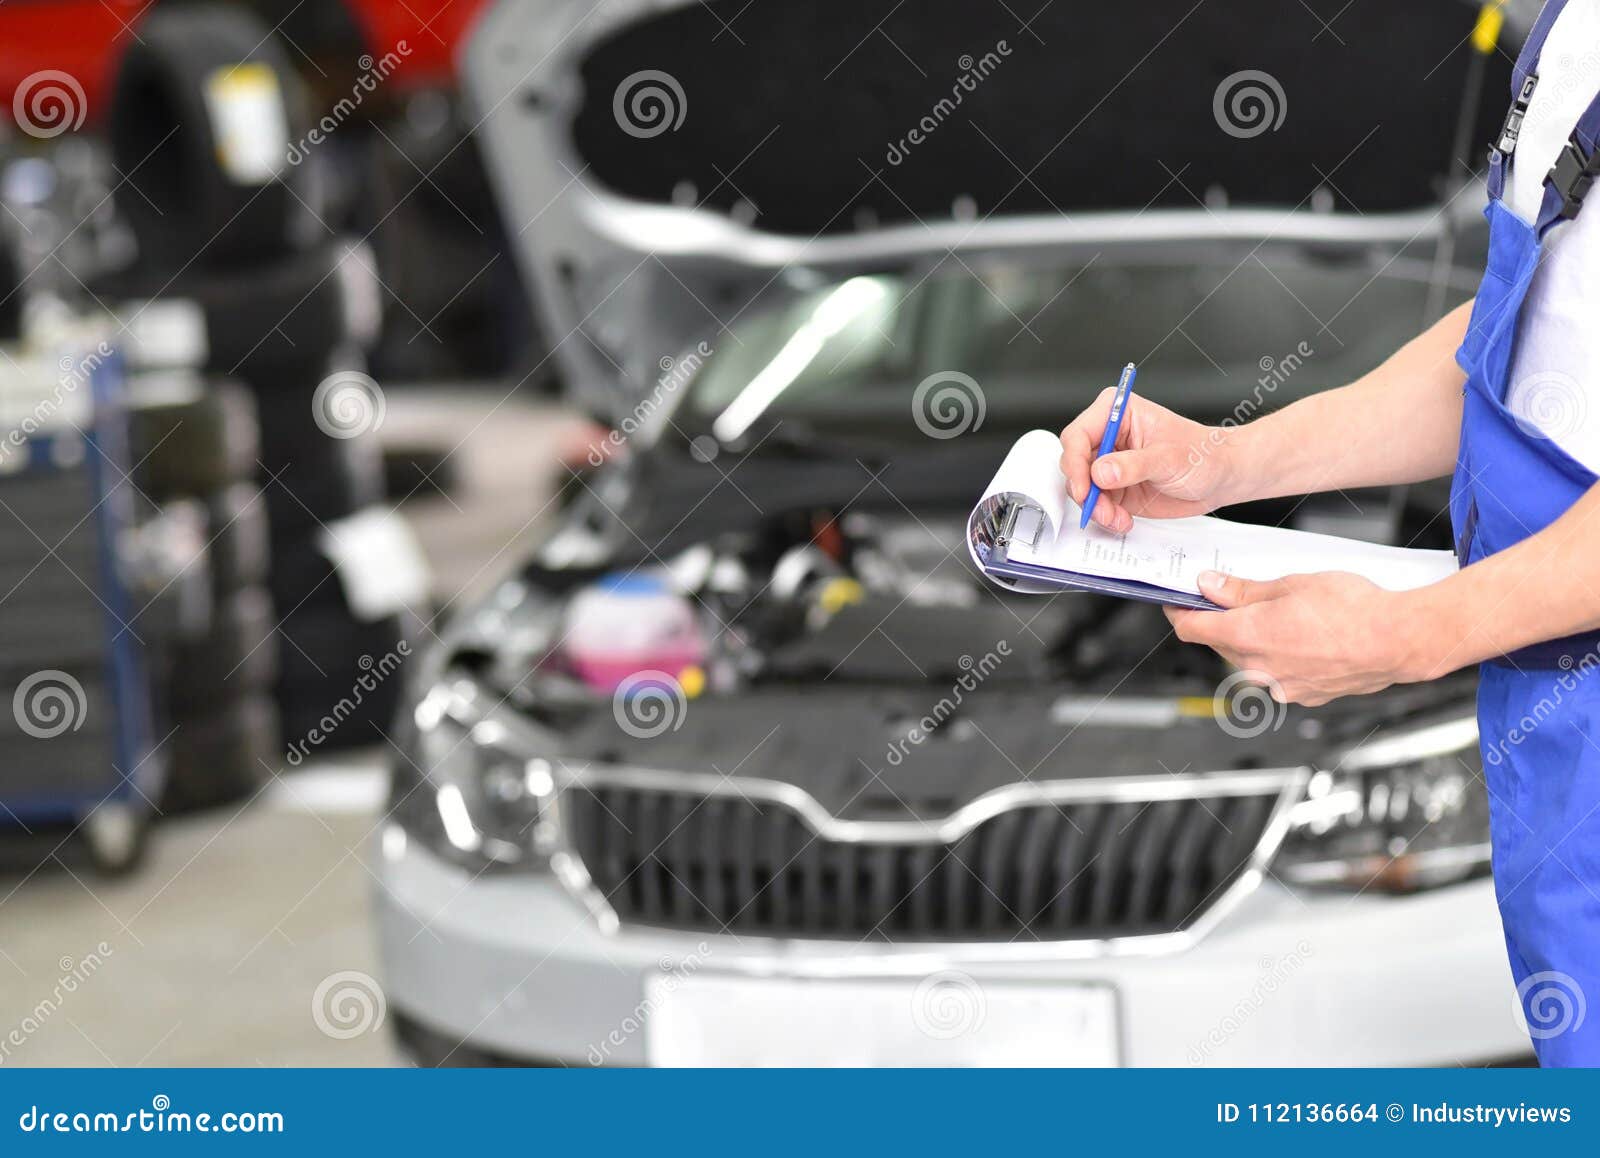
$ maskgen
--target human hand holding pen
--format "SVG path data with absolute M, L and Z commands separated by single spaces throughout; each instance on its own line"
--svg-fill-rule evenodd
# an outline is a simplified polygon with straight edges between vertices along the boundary
M 1096 457 L 1105 456 L 1114 450 L 1120 434 L 1120 428 L 1126 412 L 1137 370 L 1135 363 L 1129 362 L 1124 368 L 1113 394 L 1108 419 L 1099 444 Z M 1087 499 L 1081 505 L 1079 529 L 1085 529 L 1089 522 L 1092 511 L 1098 504 L 1100 488 L 1094 481 L 1091 465 L 1091 484 Z
M 1061 433 L 1061 468 L 1073 501 L 1085 505 L 1092 483 L 1101 489 L 1090 515 L 1095 523 L 1119 535 L 1131 530 L 1133 516 L 1169 518 L 1203 514 L 1232 502 L 1234 477 L 1228 429 L 1193 422 L 1138 394 L 1129 396 L 1114 452 L 1096 456 L 1109 422 L 1116 389 L 1108 388 Z

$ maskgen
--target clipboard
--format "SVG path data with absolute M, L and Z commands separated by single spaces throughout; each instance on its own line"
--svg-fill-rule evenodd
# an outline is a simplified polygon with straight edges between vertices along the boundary
M 1220 606 L 1200 595 L 1133 580 L 1122 580 L 1011 560 L 1008 555 L 1020 521 L 1024 523 L 1024 534 L 1032 512 L 1037 514 L 1039 523 L 1031 529 L 1033 542 L 1046 525 L 1043 512 L 1025 501 L 1011 500 L 1000 513 L 998 530 L 979 565 L 990 578 L 1007 585 L 1006 581 L 1028 584 L 1031 593 L 1039 593 L 1039 584 L 1047 591 L 1091 593 L 1195 610 L 1224 610 Z
M 1440 581 L 1458 569 L 1454 552 L 1405 548 L 1294 529 L 1232 522 L 1211 516 L 1135 520 L 1132 530 L 1118 536 L 1096 526 L 1078 527 L 1080 508 L 1069 498 L 1059 467 L 1060 441 L 1053 433 L 1037 429 L 1022 436 L 1010 451 L 967 520 L 968 549 L 978 569 L 996 585 L 1021 593 L 1042 594 L 1081 591 L 1195 610 L 1223 610 L 1199 593 L 1198 578 L 1205 571 L 1217 571 L 1260 582 L 1290 575 L 1331 571 L 1358 573 L 1386 590 L 1408 590 Z

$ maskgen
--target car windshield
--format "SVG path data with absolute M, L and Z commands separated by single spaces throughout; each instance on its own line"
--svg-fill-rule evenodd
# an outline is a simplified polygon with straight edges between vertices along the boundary
M 1392 254 L 1318 254 L 1305 249 L 1240 250 L 1185 262 L 1168 258 L 1138 263 L 1092 256 L 1073 262 L 942 262 L 934 271 L 860 276 L 811 288 L 780 307 L 744 318 L 717 340 L 687 399 L 690 422 L 726 440 L 740 437 L 759 423 L 794 417 L 818 428 L 909 418 L 917 387 L 932 378 L 962 375 L 979 386 L 986 414 L 1010 421 L 1061 419 L 1079 410 L 1131 360 L 1139 363 L 1139 392 L 1200 418 L 1247 417 L 1368 371 L 1419 328 L 1428 307 L 1429 263 Z M 1460 279 L 1444 293 L 1448 303 L 1464 300 L 1468 292 Z

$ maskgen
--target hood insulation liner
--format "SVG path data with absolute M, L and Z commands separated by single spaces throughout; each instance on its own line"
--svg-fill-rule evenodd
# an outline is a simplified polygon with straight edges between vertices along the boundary
M 1457 0 L 1170 0 L 1123 5 L 1054 0 L 1022 27 L 1034 5 L 1009 6 L 996 0 L 807 0 L 716 0 L 654 14 L 588 47 L 581 65 L 584 99 L 572 128 L 575 146 L 596 180 L 622 195 L 653 202 L 683 201 L 754 216 L 758 228 L 792 234 L 833 233 L 975 211 L 979 215 L 1195 206 L 1201 198 L 1234 205 L 1300 207 L 1322 186 L 1338 209 L 1368 213 L 1416 209 L 1440 200 L 1458 112 L 1466 95 L 1473 8 Z M 645 71 L 668 74 L 683 90 L 682 123 L 648 137 L 625 132 L 613 103 L 628 78 Z M 1468 162 L 1477 169 L 1507 103 L 1511 45 L 1488 57 Z M 1247 92 L 1225 130 L 1225 80 L 1247 71 L 1271 78 L 1237 78 L 1233 85 L 1266 94 L 1268 128 Z

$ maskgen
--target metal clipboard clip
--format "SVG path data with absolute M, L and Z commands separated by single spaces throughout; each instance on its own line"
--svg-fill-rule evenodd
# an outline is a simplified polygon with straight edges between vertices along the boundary
M 1032 503 L 1014 500 L 1008 503 L 1002 515 L 994 543 L 993 558 L 998 562 L 1006 562 L 1012 544 L 1019 541 L 1026 543 L 1030 550 L 1037 547 L 1038 540 L 1047 522 L 1042 509 Z

